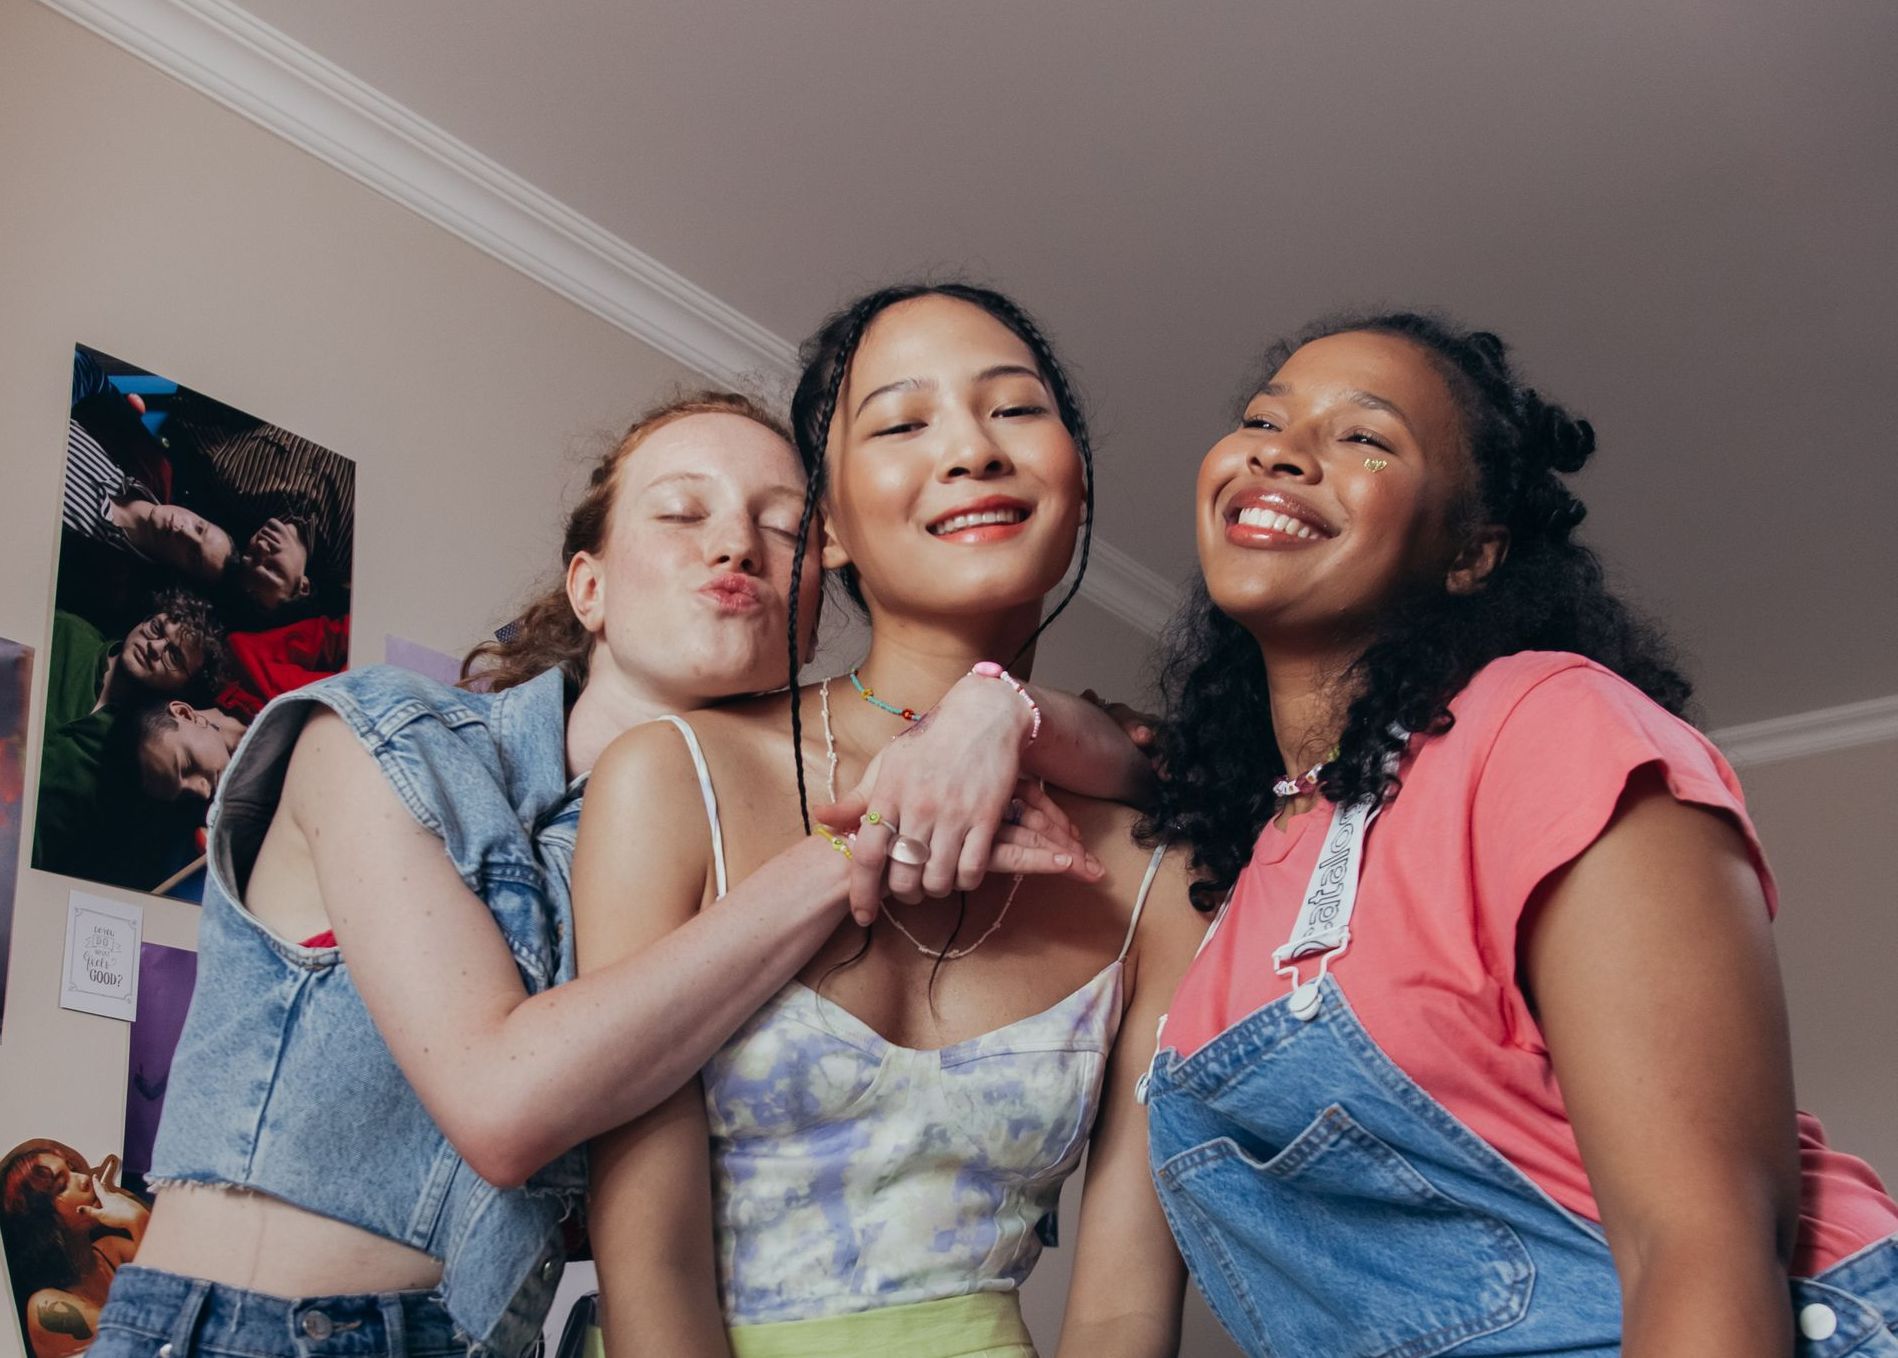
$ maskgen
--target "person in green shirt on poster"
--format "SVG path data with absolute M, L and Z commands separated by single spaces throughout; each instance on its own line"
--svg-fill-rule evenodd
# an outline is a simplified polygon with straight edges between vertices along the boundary
M 201 596 L 172 588 L 156 596 L 151 613 L 116 643 L 79 615 L 59 610 L 54 613 L 33 859 L 36 868 L 131 886 L 149 886 L 153 857 L 176 836 L 149 823 L 159 817 L 131 815 L 124 799 L 137 791 L 136 780 L 110 778 L 115 726 L 149 701 L 192 693 L 223 668 L 225 634 L 209 604 Z

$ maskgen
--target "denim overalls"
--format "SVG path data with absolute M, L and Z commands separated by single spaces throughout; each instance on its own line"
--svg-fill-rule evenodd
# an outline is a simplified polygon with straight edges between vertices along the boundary
M 1371 808 L 1337 809 L 1290 941 L 1260 963 L 1292 978 L 1290 993 L 1253 1013 L 1187 1058 L 1162 1047 L 1141 1084 L 1159 1198 L 1190 1271 L 1223 1326 L 1248 1354 L 1277 1358 L 1407 1358 L 1545 1355 L 1597 1358 L 1620 1354 L 1619 1278 L 1599 1225 L 1563 1208 L 1419 1087 L 1376 1046 L 1353 1013 L 1342 985 Z M 1817 1277 L 1792 1282 L 1799 1358 L 1887 1358 L 1898 1353 L 1898 1236 L 1871 1245 Z M 1315 958 L 1316 976 L 1298 972 Z
M 574 965 L 567 876 L 543 871 L 537 840 L 553 824 L 570 835 L 578 807 L 565 779 L 563 679 L 556 669 L 502 694 L 469 694 L 391 667 L 371 667 L 326 680 L 273 701 L 252 725 L 227 772 L 212 813 L 196 989 L 174 1061 L 150 1176 L 157 1186 L 198 1184 L 242 1186 L 411 1246 L 444 1263 L 436 1297 L 303 1299 L 269 1315 L 256 1295 L 133 1268 L 122 1270 L 102 1319 L 102 1339 L 117 1321 L 149 1337 L 174 1300 L 194 1315 L 158 1332 L 176 1358 L 191 1350 L 302 1354 L 395 1352 L 446 1337 L 478 1352 L 516 1354 L 536 1338 L 562 1268 L 559 1223 L 585 1192 L 584 1157 L 574 1150 L 538 1172 L 522 1190 L 499 1190 L 477 1177 L 438 1129 L 386 1047 L 336 948 L 306 948 L 272 933 L 240 905 L 241 888 L 277 806 L 290 753 L 314 703 L 340 714 L 418 822 L 438 836 L 462 880 L 490 907 L 530 994 L 572 978 Z

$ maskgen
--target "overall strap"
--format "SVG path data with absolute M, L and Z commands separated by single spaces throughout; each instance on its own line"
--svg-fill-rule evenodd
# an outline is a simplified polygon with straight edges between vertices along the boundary
M 699 741 L 692 727 L 680 716 L 668 714 L 655 719 L 673 724 L 683 736 L 695 768 L 711 834 L 715 874 L 715 896 L 720 899 L 727 891 L 726 865 L 721 826 L 712 778 Z
M 1124 960 L 1133 942 L 1140 917 L 1168 846 L 1163 844 L 1156 848 L 1149 862 L 1139 888 L 1127 932 L 1117 961 Z
M 1315 1018 L 1321 1004 L 1321 985 L 1331 964 L 1343 956 L 1351 942 L 1351 924 L 1360 884 L 1366 835 L 1382 804 L 1373 800 L 1337 805 L 1289 939 L 1271 954 L 1275 971 L 1293 982 L 1287 1010 L 1301 1022 Z M 1307 981 L 1301 977 L 1300 961 L 1316 957 L 1317 974 Z

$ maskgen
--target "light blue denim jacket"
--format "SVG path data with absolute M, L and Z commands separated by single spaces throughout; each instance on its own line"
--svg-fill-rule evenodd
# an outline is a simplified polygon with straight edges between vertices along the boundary
M 585 1191 L 584 1155 L 576 1149 L 538 1172 L 522 1190 L 499 1190 L 479 1178 L 442 1134 L 394 1061 L 335 948 L 308 948 L 275 935 L 240 904 L 242 890 L 280 796 L 290 752 L 315 703 L 333 709 L 364 744 L 415 819 L 440 838 L 460 877 L 492 909 L 530 994 L 574 976 L 571 907 L 565 868 L 580 800 L 565 778 L 563 681 L 557 670 L 498 695 L 467 693 L 392 667 L 378 666 L 334 677 L 274 700 L 251 726 L 227 772 L 212 812 L 196 989 L 174 1062 L 153 1158 L 154 1182 L 238 1185 L 407 1244 L 443 1261 L 442 1301 L 475 1352 L 518 1354 L 538 1333 L 564 1263 L 558 1224 Z M 543 870 L 538 840 L 551 832 L 566 842 L 552 875 Z

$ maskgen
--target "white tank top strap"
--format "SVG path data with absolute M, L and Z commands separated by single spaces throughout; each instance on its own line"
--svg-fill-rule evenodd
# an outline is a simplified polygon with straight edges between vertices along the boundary
M 670 723 L 678 729 L 684 739 L 695 768 L 710 829 L 714 863 L 716 896 L 720 898 L 727 892 L 726 863 L 716 796 L 709 768 L 696 733 L 686 720 L 676 714 L 667 714 L 656 719 Z
M 1168 846 L 1163 844 L 1155 849 L 1144 874 L 1136 899 L 1125 938 L 1117 960 L 1124 960 L 1134 939 L 1140 917 L 1152 886 L 1164 858 Z

